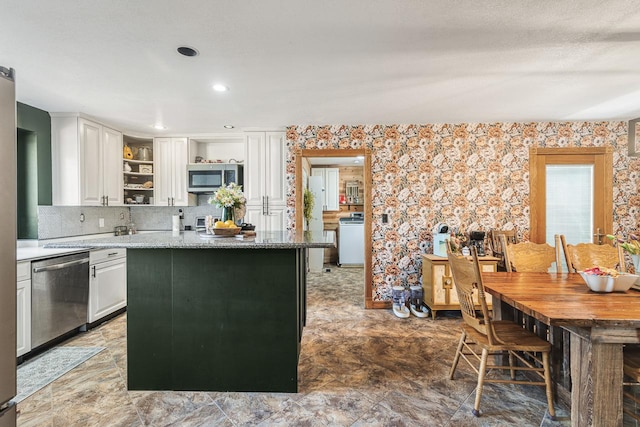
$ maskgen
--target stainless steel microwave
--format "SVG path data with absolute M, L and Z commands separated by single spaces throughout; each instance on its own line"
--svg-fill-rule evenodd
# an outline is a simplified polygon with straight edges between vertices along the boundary
M 243 165 L 239 164 L 201 163 L 200 163 L 198 164 L 190 164 L 187 166 L 188 192 L 195 193 L 212 193 L 221 187 L 232 183 L 243 184 Z

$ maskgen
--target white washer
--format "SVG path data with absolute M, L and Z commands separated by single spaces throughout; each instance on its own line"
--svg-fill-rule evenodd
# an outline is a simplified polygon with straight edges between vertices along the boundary
M 364 265 L 364 220 L 360 217 L 350 217 L 339 219 L 339 251 L 338 266 L 351 265 Z

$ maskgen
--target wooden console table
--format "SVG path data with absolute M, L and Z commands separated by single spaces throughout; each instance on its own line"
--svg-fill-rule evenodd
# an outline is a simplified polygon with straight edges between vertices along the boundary
M 435 319 L 437 311 L 446 310 L 460 310 L 457 293 L 447 258 L 425 253 L 422 257 L 422 274 L 424 293 L 424 302 L 431 310 L 433 319 Z M 490 256 L 480 257 L 480 263 L 483 272 L 495 272 L 497 269 L 498 258 Z M 491 297 L 487 295 L 487 301 L 491 309 Z M 480 304 L 476 307 L 480 310 Z

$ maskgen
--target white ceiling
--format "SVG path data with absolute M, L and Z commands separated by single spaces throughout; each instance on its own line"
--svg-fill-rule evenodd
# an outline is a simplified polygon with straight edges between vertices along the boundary
M 82 112 L 132 133 L 171 135 L 222 132 L 225 123 L 238 128 L 279 128 L 293 124 L 368 124 L 521 121 L 608 120 L 640 117 L 640 11 L 637 0 L 517 0 L 435 0 L 222 0 L 0 0 L 0 65 L 16 68 L 18 101 L 52 112 Z M 193 59 L 178 55 L 175 49 L 183 44 L 197 48 L 201 54 Z M 228 93 L 214 93 L 210 87 L 217 81 L 231 87 Z M 159 133 L 150 127 L 158 121 L 168 127 Z

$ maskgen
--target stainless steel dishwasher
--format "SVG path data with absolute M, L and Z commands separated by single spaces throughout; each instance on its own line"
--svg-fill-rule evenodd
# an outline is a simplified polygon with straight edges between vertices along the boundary
M 88 297 L 89 291 L 89 252 L 83 252 L 75 254 L 68 255 L 32 262 L 32 278 L 31 343 L 33 349 L 49 341 L 86 324 L 87 320 Z

